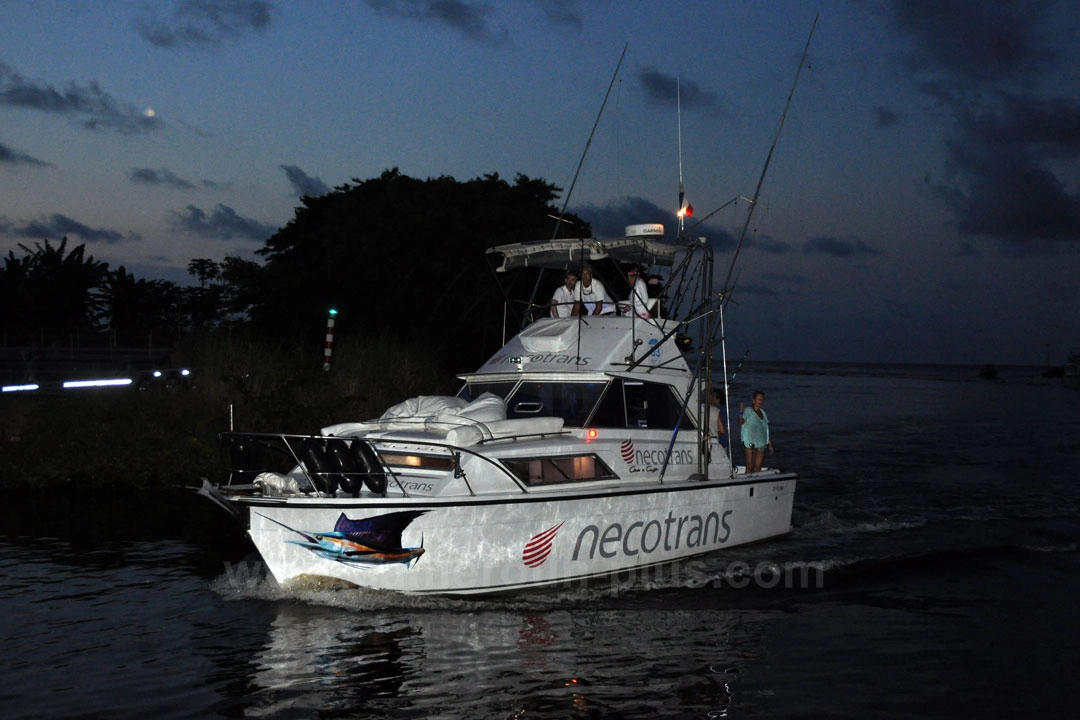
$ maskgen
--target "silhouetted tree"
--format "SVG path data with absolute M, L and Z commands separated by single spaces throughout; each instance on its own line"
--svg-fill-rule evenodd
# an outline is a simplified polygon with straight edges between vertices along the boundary
M 236 293 L 250 301 L 250 321 L 262 331 L 285 337 L 321 335 L 328 307 L 337 307 L 339 332 L 391 334 L 407 338 L 421 336 L 455 368 L 468 367 L 492 351 L 501 339 L 502 299 L 485 258 L 486 248 L 509 242 L 549 239 L 555 226 L 553 202 L 561 190 L 547 182 L 518 175 L 513 185 L 493 174 L 465 182 L 446 177 L 418 181 L 393 169 L 372 180 L 357 181 L 320 197 L 304 197 L 295 217 L 257 252 L 268 259 L 264 268 L 247 276 Z M 573 217 L 574 223 L 562 225 L 564 236 L 588 227 Z
M 30 321 L 31 303 L 29 287 L 30 280 L 29 276 L 30 256 L 19 258 L 10 250 L 0 270 L 0 327 L 4 328 L 4 343 L 20 344 L 27 341 L 33 325 Z
M 215 261 L 203 258 L 197 258 L 190 261 L 187 268 L 188 273 L 200 280 L 200 286 L 205 288 L 209 281 L 219 278 L 221 274 L 221 268 Z
M 4 327 L 9 336 L 17 334 L 24 341 L 32 335 L 50 341 L 58 339 L 68 340 L 72 335 L 97 332 L 104 305 L 102 293 L 108 277 L 108 264 L 85 254 L 85 243 L 67 252 L 67 237 L 54 247 L 46 238 L 32 250 L 24 245 L 19 245 L 28 255 L 20 260 L 10 250 L 0 280 L 0 295 L 4 300 Z
M 188 265 L 188 272 L 200 280 L 200 287 L 185 288 L 186 305 L 191 329 L 210 330 L 223 326 L 230 326 L 247 320 L 247 311 L 251 304 L 249 287 L 258 287 L 258 276 L 262 269 L 257 263 L 229 256 L 219 263 L 209 259 L 194 258 Z
M 244 319 L 248 318 L 251 309 L 266 292 L 262 290 L 264 282 L 264 268 L 258 263 L 233 256 L 226 256 L 220 264 L 220 278 L 224 288 L 223 300 L 225 312 L 234 317 Z
M 110 274 L 103 292 L 106 323 L 112 334 L 113 342 L 120 345 L 144 343 L 150 338 L 156 338 L 163 343 L 176 337 L 180 328 L 180 317 L 181 289 L 174 283 L 163 280 L 147 280 L 137 279 L 122 266 Z

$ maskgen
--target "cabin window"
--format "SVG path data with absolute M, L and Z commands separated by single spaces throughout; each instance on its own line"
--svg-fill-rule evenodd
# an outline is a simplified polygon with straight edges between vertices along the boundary
M 606 382 L 537 382 L 523 381 L 507 400 L 507 415 L 508 419 L 538 417 L 563 417 L 566 427 L 583 427 L 601 395 Z
M 575 482 L 618 478 L 595 454 L 537 458 L 506 459 L 502 461 L 513 474 L 528 485 Z
M 455 464 L 452 458 L 445 456 L 414 455 L 384 452 L 380 454 L 381 459 L 389 466 L 443 470 L 449 470 L 454 468 Z
M 590 425 L 596 427 L 627 428 L 674 429 L 677 423 L 680 429 L 693 429 L 692 422 L 683 410 L 681 400 L 668 385 L 637 380 L 617 379 L 612 384 L 600 403 Z

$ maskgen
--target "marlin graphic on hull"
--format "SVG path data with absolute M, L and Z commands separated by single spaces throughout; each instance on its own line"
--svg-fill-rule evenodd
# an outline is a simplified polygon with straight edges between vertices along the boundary
M 263 517 L 303 537 L 305 541 L 290 540 L 286 542 L 303 547 L 321 557 L 351 566 L 366 566 L 402 563 L 411 568 L 425 551 L 422 539 L 420 547 L 411 548 L 402 546 L 401 536 L 404 529 L 414 520 L 428 511 L 402 511 L 356 520 L 349 519 L 343 512 L 336 521 L 334 530 L 329 532 L 301 531 L 259 513 Z

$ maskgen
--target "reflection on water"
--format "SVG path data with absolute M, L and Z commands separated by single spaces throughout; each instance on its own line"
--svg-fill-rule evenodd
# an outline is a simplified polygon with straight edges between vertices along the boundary
M 415 672 L 404 659 L 411 655 L 410 644 L 419 632 L 403 621 L 366 623 L 356 615 L 302 604 L 282 603 L 269 628 L 269 638 L 264 648 L 253 657 L 252 685 L 256 688 L 245 714 L 254 717 L 312 716 L 319 713 L 345 716 L 368 710 L 381 699 L 397 697 L 403 684 Z
M 406 707 L 412 715 L 469 718 L 494 716 L 560 718 L 581 712 L 617 713 L 624 717 L 656 717 L 677 708 L 699 714 L 724 714 L 743 667 L 761 655 L 763 612 L 670 607 L 661 599 L 624 606 L 590 607 L 554 596 L 543 602 L 454 600 L 402 597 L 359 590 L 282 590 L 269 580 L 240 589 L 223 578 L 215 584 L 216 591 L 230 597 L 276 597 L 266 644 L 252 655 L 251 692 L 245 715 L 257 717 L 395 716 Z

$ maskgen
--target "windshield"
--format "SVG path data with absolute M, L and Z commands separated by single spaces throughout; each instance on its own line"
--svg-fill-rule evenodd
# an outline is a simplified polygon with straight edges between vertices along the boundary
M 607 383 L 603 382 L 526 382 L 521 383 L 508 400 L 507 418 L 520 418 L 542 416 L 563 417 L 567 427 L 583 427 Z
M 481 396 L 482 394 L 490 392 L 505 400 L 510 392 L 516 384 L 516 380 L 512 381 L 498 382 L 469 382 L 458 392 L 458 397 L 471 402 Z
M 458 396 L 471 401 L 485 392 L 491 392 L 507 400 L 507 419 L 539 417 L 563 417 L 566 427 L 583 427 L 605 388 L 607 381 L 573 382 L 526 381 L 519 384 L 514 381 L 504 382 L 468 382 Z

